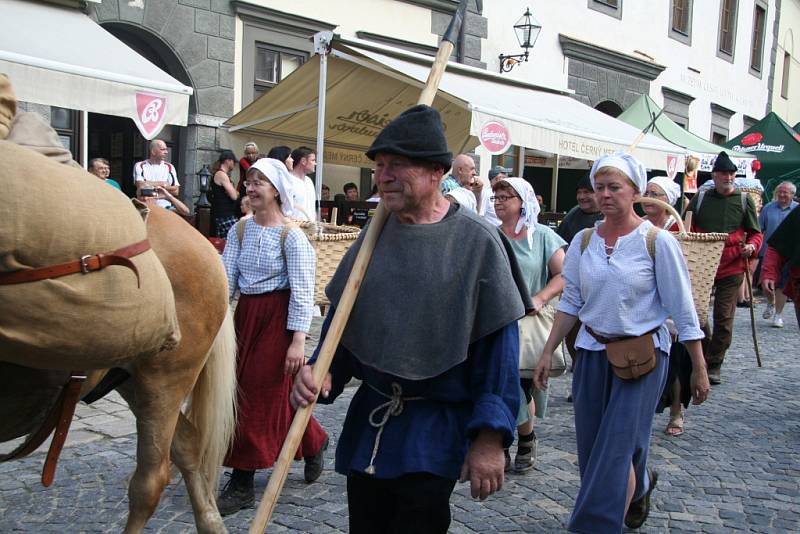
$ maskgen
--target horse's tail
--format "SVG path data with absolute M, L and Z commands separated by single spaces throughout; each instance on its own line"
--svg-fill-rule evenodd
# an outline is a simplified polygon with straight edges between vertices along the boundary
M 204 366 L 193 389 L 190 406 L 187 416 L 200 435 L 201 469 L 209 485 L 210 496 L 216 494 L 219 477 L 219 469 L 232 442 L 235 429 L 236 411 L 236 340 L 233 320 L 230 311 L 226 311 L 225 318 L 217 334 Z

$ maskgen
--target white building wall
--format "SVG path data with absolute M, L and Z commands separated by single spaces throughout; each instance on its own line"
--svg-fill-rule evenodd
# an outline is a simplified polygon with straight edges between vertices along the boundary
M 513 54 L 521 50 L 511 28 L 529 5 L 543 28 L 528 62 L 504 75 L 543 85 L 566 89 L 568 58 L 564 57 L 559 40 L 559 33 L 622 53 L 653 61 L 667 67 L 650 85 L 650 95 L 658 104 L 663 105 L 662 85 L 695 98 L 690 107 L 689 130 L 705 139 L 709 139 L 711 116 L 710 104 L 714 103 L 735 111 L 730 124 L 730 136 L 737 135 L 742 129 L 743 114 L 759 119 L 764 116 L 768 99 L 769 54 L 773 43 L 774 0 L 768 2 L 762 77 L 758 78 L 749 73 L 750 50 L 755 0 L 739 0 L 734 58 L 733 64 L 716 56 L 720 10 L 720 1 L 693 0 L 691 47 L 667 36 L 669 32 L 671 1 L 665 0 L 623 0 L 621 20 L 588 8 L 586 0 L 565 0 L 533 3 L 527 0 L 484 1 L 484 16 L 489 19 L 489 37 L 484 44 L 482 58 L 490 70 L 499 70 L 499 53 Z M 798 0 L 783 0 L 795 4 Z
M 776 61 L 772 103 L 774 111 L 784 120 L 792 126 L 800 122 L 800 0 L 782 0 L 777 47 Z M 784 56 L 787 51 L 790 55 L 789 80 L 787 98 L 781 97 L 781 91 L 783 79 L 783 68 Z

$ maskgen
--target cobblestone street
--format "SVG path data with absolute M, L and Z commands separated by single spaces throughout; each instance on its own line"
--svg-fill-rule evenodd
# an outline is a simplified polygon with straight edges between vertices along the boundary
M 650 464 L 661 472 L 649 520 L 640 532 L 779 533 L 800 531 L 800 419 L 798 343 L 800 337 L 791 304 L 785 309 L 786 328 L 776 329 L 760 318 L 763 305 L 756 311 L 763 368 L 756 367 L 747 309 L 737 309 L 734 341 L 723 369 L 723 384 L 714 387 L 707 404 L 688 407 L 685 435 L 667 438 L 663 432 L 669 413 L 655 415 Z M 119 532 L 123 529 L 128 507 L 127 486 L 135 461 L 135 425 L 127 406 L 115 394 L 90 406 L 80 405 L 52 487 L 43 489 L 39 481 L 44 455 L 41 450 L 22 461 L 0 464 L 0 532 Z M 502 491 L 483 503 L 471 500 L 468 485 L 457 485 L 452 501 L 452 532 L 563 532 L 579 483 L 571 404 L 566 402 L 570 375 L 552 381 L 549 418 L 537 424 L 539 455 L 536 469 L 524 475 L 510 474 Z M 333 472 L 332 447 L 326 459 L 326 470 L 318 482 L 309 486 L 302 480 L 302 461 L 292 468 L 269 532 L 297 531 L 321 533 L 347 531 L 345 478 Z M 147 532 L 194 532 L 194 523 L 187 493 L 176 469 Z M 333 406 L 319 406 L 317 416 L 335 442 L 354 388 L 349 388 Z M 224 519 L 231 532 L 246 532 L 256 510 L 249 509 Z M 262 471 L 256 475 L 256 499 L 262 494 L 270 472 Z

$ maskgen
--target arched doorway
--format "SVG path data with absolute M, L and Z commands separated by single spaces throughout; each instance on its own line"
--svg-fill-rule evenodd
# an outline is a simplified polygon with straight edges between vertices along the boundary
M 121 184 L 124 192 L 130 196 L 135 194 L 132 173 L 134 163 L 147 158 L 149 143 L 141 134 L 131 119 L 108 115 L 90 113 L 88 123 L 88 158 L 102 157 L 110 161 L 111 176 Z M 153 64 L 185 85 L 192 86 L 190 78 L 179 60 L 168 46 L 163 43 L 159 37 L 140 27 L 132 27 L 124 23 L 105 23 L 101 26 Z M 168 159 L 176 168 L 181 186 L 181 195 L 191 194 L 193 184 L 186 184 L 186 161 L 183 152 L 186 145 L 187 128 L 167 124 L 157 136 L 167 144 L 169 152 Z M 190 114 L 194 114 L 195 102 L 193 96 L 190 100 Z
M 615 118 L 619 116 L 623 111 L 620 105 L 615 102 L 611 100 L 605 100 L 596 105 L 595 109 Z

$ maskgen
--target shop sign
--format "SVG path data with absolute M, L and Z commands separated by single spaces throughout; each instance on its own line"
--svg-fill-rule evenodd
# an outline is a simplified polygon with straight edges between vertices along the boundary
M 759 132 L 752 132 L 741 139 L 740 144 L 731 148 L 734 150 L 747 153 L 754 152 L 760 152 L 781 153 L 785 150 L 785 145 L 771 145 L 762 143 L 763 135 Z
M 160 132 L 164 125 L 166 117 L 167 100 L 165 96 L 157 94 L 139 92 L 135 92 L 136 117 L 135 122 L 139 130 L 145 139 L 149 140 L 153 138 Z
M 508 129 L 503 122 L 495 120 L 486 122 L 481 128 L 480 133 L 480 141 L 482 146 L 491 154 L 503 154 L 510 148 L 511 144 L 510 135 Z

